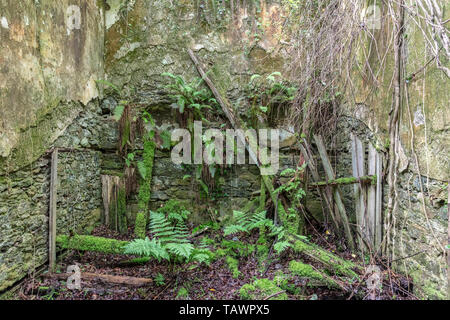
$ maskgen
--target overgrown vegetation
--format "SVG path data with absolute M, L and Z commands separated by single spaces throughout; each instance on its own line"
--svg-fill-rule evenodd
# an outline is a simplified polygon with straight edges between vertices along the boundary
M 156 212 L 151 211 L 150 218 L 149 230 L 152 235 L 151 241 L 147 236 L 145 239 L 136 239 L 126 245 L 124 253 L 137 255 L 154 258 L 159 261 L 163 260 L 188 263 L 188 262 L 209 263 L 211 258 L 211 252 L 203 246 L 199 246 L 195 247 L 189 240 L 189 234 L 184 222 L 190 213 L 175 201 L 169 201 L 167 206 L 163 207 Z
M 282 79 L 282 76 L 280 72 L 274 72 L 265 77 L 257 74 L 252 75 L 246 89 L 247 95 L 250 103 L 250 107 L 248 110 L 248 116 L 253 127 L 257 128 L 259 123 L 263 123 L 269 127 L 273 127 L 279 125 L 279 119 L 284 119 L 287 115 L 291 104 L 295 97 L 297 90 L 295 86 L 290 85 L 288 81 Z

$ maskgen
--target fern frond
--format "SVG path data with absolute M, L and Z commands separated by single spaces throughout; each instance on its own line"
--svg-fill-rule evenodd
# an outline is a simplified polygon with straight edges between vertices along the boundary
M 125 106 L 120 104 L 116 106 L 113 112 L 113 116 L 114 120 L 119 121 L 121 119 L 124 112 Z
M 130 254 L 142 256 L 156 258 L 159 262 L 162 259 L 168 260 L 169 256 L 166 250 L 159 241 L 154 238 L 151 240 L 147 237 L 144 239 L 136 239 L 126 245 L 124 251 L 125 254 Z
M 276 243 L 275 242 L 274 249 L 276 251 L 278 255 L 279 254 L 286 250 L 287 248 L 291 247 L 291 243 L 288 241 L 280 241 Z
M 168 251 L 176 256 L 179 256 L 184 258 L 188 260 L 191 255 L 191 254 L 194 249 L 193 245 L 190 243 L 169 243 L 164 247 L 166 247 Z
M 247 229 L 241 225 L 229 225 L 224 228 L 224 234 L 225 236 L 241 232 L 247 232 Z
M 142 179 L 145 179 L 147 175 L 147 169 L 143 161 L 139 161 L 138 163 L 137 161 L 137 165 L 138 171 Z

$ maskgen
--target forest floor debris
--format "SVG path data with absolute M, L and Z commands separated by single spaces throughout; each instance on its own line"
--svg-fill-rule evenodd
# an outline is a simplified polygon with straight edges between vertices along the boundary
M 323 265 L 303 254 L 290 249 L 279 255 L 271 255 L 263 261 L 256 248 L 258 238 L 257 233 L 240 237 L 234 236 L 223 237 L 220 231 L 208 229 L 195 238 L 197 242 L 207 237 L 211 249 L 218 253 L 216 259 L 209 265 L 175 265 L 168 262 L 160 262 L 152 260 L 142 263 L 123 263 L 130 260 L 130 256 L 95 252 L 79 252 L 75 250 L 68 250 L 57 266 L 57 272 L 64 273 L 69 265 L 79 265 L 81 272 L 152 279 L 152 284 L 140 287 L 107 283 L 98 279 L 81 279 L 81 290 L 68 290 L 66 281 L 52 277 L 39 277 L 26 279 L 17 294 L 17 299 L 32 300 L 156 300 L 190 299 L 194 300 L 227 299 L 233 300 L 245 298 L 307 300 L 364 299 L 395 300 L 416 299 L 412 292 L 412 285 L 410 280 L 404 276 L 393 273 L 390 269 L 382 269 L 383 280 L 381 290 L 374 293 L 368 290 L 366 280 L 363 275 L 351 283 L 343 283 L 338 275 L 328 274 L 329 280 L 340 284 L 345 290 L 336 286 L 327 286 L 325 282 L 299 276 L 293 273 L 289 267 L 292 261 L 300 261 L 311 266 L 316 270 L 323 270 Z M 357 257 L 348 251 L 339 251 L 338 239 L 324 231 L 324 234 L 311 237 L 310 241 L 317 244 L 345 259 L 358 262 Z M 255 248 L 239 250 L 240 255 L 233 258 L 237 263 L 238 274 L 233 268 L 224 254 L 223 244 L 232 242 L 239 243 L 241 248 Z M 129 240 L 133 238 L 133 229 L 129 227 L 128 234 L 122 235 L 100 225 L 94 230 L 93 235 L 121 240 Z M 269 284 L 259 292 L 250 292 L 249 288 L 254 288 L 253 283 L 258 287 Z M 257 281 L 264 278 L 271 281 Z

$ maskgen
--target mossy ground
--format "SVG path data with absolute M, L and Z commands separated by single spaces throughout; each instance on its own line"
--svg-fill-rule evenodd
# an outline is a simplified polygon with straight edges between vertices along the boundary
M 38 288 L 44 286 L 51 287 L 55 292 L 51 299 L 155 299 L 239 299 L 262 299 L 270 297 L 271 300 L 348 298 L 353 287 L 358 293 L 352 298 L 364 298 L 366 290 L 364 285 L 357 286 L 359 282 L 355 281 L 305 254 L 309 250 L 322 253 L 313 242 L 298 242 L 295 249 L 291 248 L 279 255 L 270 250 L 273 240 L 269 237 L 262 237 L 257 229 L 251 234 L 224 237 L 221 230 L 209 229 L 192 240 L 197 245 L 203 245 L 210 249 L 214 257 L 209 265 L 177 264 L 133 257 L 120 254 L 124 245 L 135 237 L 134 230 L 130 227 L 125 235 L 109 230 L 103 226 L 98 226 L 94 231 L 92 236 L 58 236 L 58 247 L 75 248 L 59 263 L 58 268 L 62 272 L 76 261 L 84 272 L 95 272 L 116 275 L 126 275 L 153 279 L 160 274 L 165 278 L 165 286 L 150 286 L 144 290 L 128 287 L 105 286 L 104 284 L 84 282 L 85 291 L 79 292 L 66 290 L 64 284 L 52 282 L 47 279 L 36 279 L 23 285 L 37 288 L 33 291 L 25 291 L 25 297 L 32 299 L 47 299 L 46 295 L 39 293 Z M 350 265 L 356 265 L 356 261 L 349 261 L 346 252 L 328 255 L 334 259 L 346 262 Z M 404 299 L 409 297 L 402 290 L 396 290 L 396 299 Z M 335 283 L 339 282 L 349 287 L 348 292 Z M 190 233 L 195 234 L 200 227 L 191 227 Z M 87 288 L 97 288 L 95 292 Z M 359 273 L 356 267 L 355 274 Z
M 240 290 L 240 295 L 242 299 L 249 300 L 261 300 L 265 299 L 272 300 L 287 300 L 288 298 L 287 294 L 271 280 L 263 278 L 264 279 L 256 279 L 253 283 L 249 284 L 245 284 Z

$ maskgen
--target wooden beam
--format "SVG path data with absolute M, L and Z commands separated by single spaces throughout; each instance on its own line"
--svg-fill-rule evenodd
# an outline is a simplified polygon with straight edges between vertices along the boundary
M 234 112 L 231 107 L 230 103 L 224 98 L 222 96 L 214 85 L 210 78 L 207 75 L 197 58 L 194 54 L 192 50 L 187 49 L 189 55 L 191 59 L 202 78 L 211 90 L 226 116 L 232 125 L 236 129 L 245 129 L 242 122 L 235 116 Z M 256 164 L 261 172 L 261 164 L 257 156 L 257 152 L 254 150 L 252 148 L 253 143 L 249 142 L 241 131 L 237 130 L 236 133 L 237 137 L 240 141 L 246 148 L 252 161 Z M 261 175 L 264 183 L 270 195 L 275 207 L 277 207 L 279 212 L 281 209 L 284 213 L 285 210 L 282 204 L 278 199 L 277 195 L 275 194 L 273 185 L 268 176 L 264 175 Z
M 355 208 L 355 212 L 357 224 L 358 231 L 358 243 L 361 250 L 364 248 L 364 243 L 363 238 L 365 238 L 365 230 L 366 226 L 365 219 L 365 213 L 366 207 L 365 203 L 366 193 L 367 187 L 360 185 L 354 185 Z M 353 175 L 359 178 L 365 175 L 365 168 L 364 159 L 365 157 L 364 146 L 361 140 L 355 135 L 351 132 L 352 150 L 352 167 Z
M 310 153 L 306 139 L 303 139 L 303 144 L 299 146 L 308 167 L 309 168 L 314 181 L 319 181 L 319 175 L 317 170 L 317 166 L 313 157 Z M 324 202 L 329 213 L 337 233 L 339 230 L 339 224 L 334 212 L 332 197 L 327 194 L 326 190 L 317 187 L 323 204 Z
M 56 148 L 52 151 L 51 164 L 50 190 L 49 215 L 49 268 L 50 272 L 54 272 L 56 265 L 56 226 L 57 204 L 57 186 L 58 180 L 57 176 L 58 160 L 58 149 Z
M 338 209 L 343 226 L 345 235 L 347 239 L 347 243 L 352 250 L 354 249 L 354 243 L 346 211 L 341 198 L 339 186 L 334 186 L 333 191 L 334 199 Z M 314 135 L 314 139 L 318 148 L 319 154 L 322 160 L 323 166 L 328 179 L 329 180 L 334 180 L 335 176 L 334 171 L 328 158 L 324 143 L 321 136 Z
M 383 221 L 382 216 L 382 208 L 383 202 L 382 197 L 383 193 L 382 182 L 382 158 L 381 154 L 377 152 L 376 157 L 376 174 L 377 178 L 376 185 L 376 207 L 375 230 L 375 247 L 377 251 L 379 249 L 382 241 L 382 225 Z
M 344 185 L 361 183 L 364 184 L 373 184 L 377 180 L 377 176 L 375 175 L 367 175 L 369 176 L 353 177 L 347 177 L 334 179 L 332 180 L 315 182 L 310 184 L 311 187 L 314 187 L 319 186 L 317 187 L 331 186 Z
M 376 215 L 376 186 L 372 185 L 368 185 L 367 209 L 367 214 L 368 232 L 369 242 L 373 247 L 375 244 L 375 237 Z M 377 154 L 376 150 L 370 142 L 369 146 L 368 163 L 368 175 L 376 175 L 376 162 Z
M 125 241 L 107 238 L 87 235 L 76 235 L 72 236 L 64 235 L 60 235 L 56 237 L 56 242 L 61 248 L 68 249 L 72 249 L 82 251 L 89 251 L 100 252 L 110 254 L 123 254 L 124 248 L 129 242 Z

